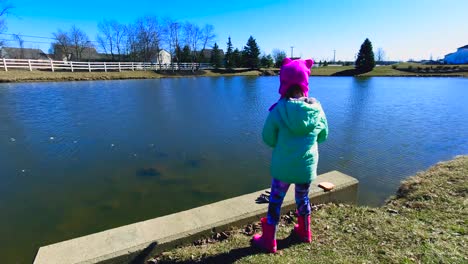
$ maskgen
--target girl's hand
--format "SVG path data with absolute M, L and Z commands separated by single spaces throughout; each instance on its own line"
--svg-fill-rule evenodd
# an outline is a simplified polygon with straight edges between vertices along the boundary
M 315 98 L 311 97 L 310 98 L 306 98 L 306 100 L 305 101 L 310 104 L 318 103 L 318 102 Z

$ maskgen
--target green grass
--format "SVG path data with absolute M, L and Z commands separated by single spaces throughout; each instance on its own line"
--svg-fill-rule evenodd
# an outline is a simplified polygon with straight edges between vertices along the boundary
M 49 81 L 70 81 L 93 80 L 130 79 L 147 79 L 171 77 L 204 76 L 210 77 L 223 76 L 248 76 L 277 75 L 280 70 L 276 68 L 270 69 L 251 70 L 247 69 L 236 69 L 231 71 L 227 71 L 223 69 L 217 70 L 202 70 L 195 72 L 188 71 L 174 72 L 169 71 L 165 72 L 142 71 L 104 72 L 68 72 L 32 71 L 20 70 L 0 71 L 0 82 L 26 82 Z M 459 76 L 468 77 L 468 65 L 456 65 L 452 66 L 444 65 L 425 65 L 414 63 L 401 63 L 394 66 L 381 66 L 375 67 L 372 71 L 362 74 L 356 75 L 353 66 L 330 66 L 313 68 L 311 71 L 311 76 L 408 76 Z M 459 68 L 455 70 L 447 69 L 454 66 Z
M 311 69 L 311 75 L 314 76 L 355 76 L 356 74 L 354 70 L 354 66 L 327 66 L 325 67 L 319 67 Z M 357 76 L 401 76 L 412 75 L 395 69 L 394 69 L 389 66 L 377 66 L 370 72 L 363 74 Z
M 327 66 L 325 67 L 316 67 L 311 69 L 311 75 L 314 76 L 331 76 L 341 71 L 344 71 L 354 69 L 354 67 L 352 66 Z
M 377 66 L 371 71 L 367 73 L 361 74 L 358 76 L 416 76 L 416 74 L 414 74 L 398 70 L 399 69 L 394 69 L 390 66 Z
M 468 66 L 466 65 L 426 65 L 415 63 L 401 63 L 394 66 L 390 65 L 388 66 L 376 66 L 372 71 L 361 74 L 356 74 L 353 66 L 330 66 L 313 68 L 311 72 L 311 76 L 369 76 L 367 77 L 376 76 L 422 76 L 459 76 L 468 77 Z M 456 70 L 445 70 L 454 66 L 459 68 Z
M 228 238 L 220 242 L 211 241 L 183 247 L 162 253 L 154 258 L 159 263 L 329 263 L 468 263 L 467 227 L 468 223 L 467 195 L 468 191 L 468 156 L 460 156 L 451 161 L 441 163 L 404 181 L 394 197 L 390 198 L 384 206 L 377 208 L 328 204 L 313 213 L 312 222 L 313 240 L 311 244 L 297 244 L 290 235 L 293 225 L 289 217 L 283 216 L 278 233 L 278 244 L 279 250 L 277 254 L 266 254 L 250 246 L 251 233 L 246 232 L 247 228 L 230 231 Z

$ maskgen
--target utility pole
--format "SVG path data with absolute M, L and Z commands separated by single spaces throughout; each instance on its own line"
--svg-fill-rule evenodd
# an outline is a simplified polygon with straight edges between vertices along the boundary
M 293 58 L 293 52 L 294 46 L 291 46 L 291 58 Z
M 336 54 L 336 50 L 334 50 L 334 54 L 333 61 L 335 64 L 336 60 L 335 62 Z

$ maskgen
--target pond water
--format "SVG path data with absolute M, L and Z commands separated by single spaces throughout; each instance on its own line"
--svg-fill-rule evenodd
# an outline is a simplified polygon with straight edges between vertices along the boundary
M 5 263 L 30 263 L 39 247 L 45 245 L 123 225 L 164 215 L 266 188 L 270 183 L 269 167 L 271 150 L 261 142 L 261 130 L 270 105 L 277 100 L 278 77 L 221 77 L 217 78 L 186 78 L 81 82 L 0 84 L 0 256 Z M 386 78 L 310 77 L 311 95 L 320 100 L 328 117 L 330 132 L 329 140 L 320 146 L 319 174 L 336 169 L 359 179 L 359 204 L 377 206 L 396 191 L 401 180 L 442 160 L 452 159 L 455 155 L 468 154 L 468 78 Z

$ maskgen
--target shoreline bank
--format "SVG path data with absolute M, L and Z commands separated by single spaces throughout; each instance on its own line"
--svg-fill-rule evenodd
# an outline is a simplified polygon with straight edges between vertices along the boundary
M 187 246 L 174 249 L 153 257 L 149 263 L 245 263 L 329 263 L 333 262 L 348 263 L 462 263 L 468 260 L 466 254 L 468 247 L 466 243 L 468 211 L 466 204 L 468 193 L 468 156 L 458 156 L 452 160 L 440 163 L 403 181 L 396 194 L 388 199 L 385 205 L 375 208 L 337 204 L 320 205 L 312 215 L 313 240 L 311 244 L 298 244 L 290 234 L 296 217 L 289 213 L 282 216 L 278 229 L 278 254 L 266 254 L 250 246 L 250 239 L 253 234 L 261 231 L 258 223 L 253 223 L 242 228 L 201 240 Z
M 193 72 L 189 71 L 178 71 L 174 72 L 170 71 L 159 72 L 153 71 L 133 71 L 111 72 L 59 72 L 41 71 L 11 70 L 7 72 L 0 70 L 0 83 L 38 82 L 86 81 L 111 80 L 148 79 L 170 78 L 191 77 L 208 77 L 231 76 L 277 76 L 280 70 L 276 68 L 270 69 L 262 69 L 256 70 L 244 69 L 224 70 L 226 69 L 212 70 L 201 70 Z M 352 66 L 331 67 L 326 67 L 312 68 L 311 76 L 332 77 L 344 76 L 365 77 L 468 77 L 468 71 L 447 73 L 439 73 L 429 72 L 425 73 L 417 72 L 411 72 L 395 69 L 389 66 L 380 66 L 369 72 L 362 74 L 355 74 Z
M 211 71 L 183 72 L 166 72 L 144 71 L 133 71 L 111 72 L 60 72 L 38 71 L 24 71 L 18 70 L 16 71 L 7 71 L 9 72 L 0 71 L 0 83 L 40 82 L 55 82 L 78 81 L 118 80 L 143 79 L 177 78 L 184 77 L 205 77 L 228 76 L 235 76 L 239 75 L 248 76 L 260 76 L 260 71 L 244 71 L 240 73 L 230 73 L 222 74 Z

